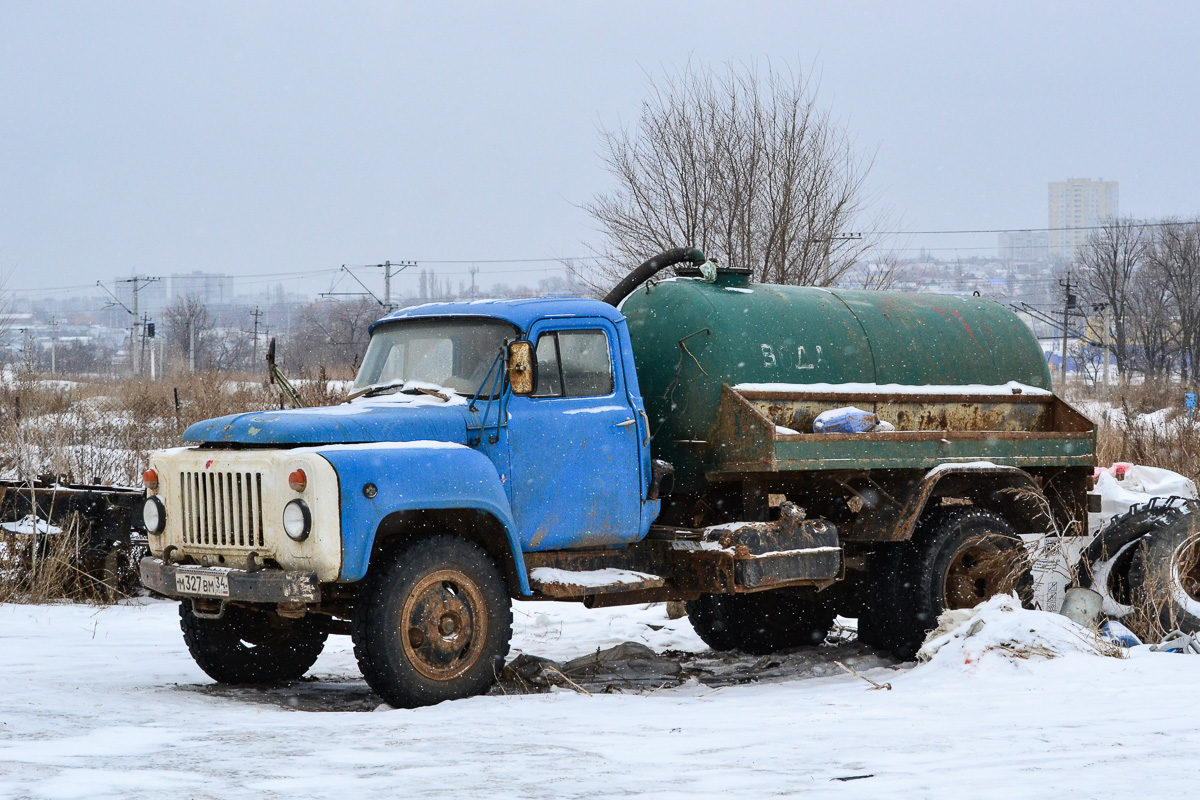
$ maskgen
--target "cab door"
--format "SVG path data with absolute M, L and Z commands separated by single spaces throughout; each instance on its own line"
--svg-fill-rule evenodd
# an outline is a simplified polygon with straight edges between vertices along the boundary
M 545 320 L 533 326 L 529 337 L 536 347 L 537 377 L 532 396 L 510 398 L 508 429 L 510 452 L 510 499 L 514 518 L 525 550 L 546 550 L 604 546 L 636 541 L 640 536 L 642 507 L 641 425 L 627 393 L 619 363 L 617 331 L 606 319 Z

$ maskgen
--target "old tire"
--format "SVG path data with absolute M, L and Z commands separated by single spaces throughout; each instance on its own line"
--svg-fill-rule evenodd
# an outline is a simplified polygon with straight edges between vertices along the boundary
M 872 602 L 886 604 L 872 609 L 890 628 L 882 637 L 886 648 L 904 660 L 914 657 L 929 631 L 936 627 L 938 618 L 944 610 L 971 608 L 998 594 L 1017 592 L 1026 606 L 1032 597 L 1032 578 L 1029 561 L 1020 538 L 1008 522 L 996 513 L 974 507 L 935 508 L 923 515 L 912 540 L 897 549 L 893 562 L 893 573 Z
M 193 614 L 191 601 L 185 600 L 180 603 L 180 623 L 184 639 L 193 658 L 204 672 L 218 682 L 230 684 L 256 684 L 298 679 L 310 669 L 323 649 L 327 635 L 308 618 L 296 620 L 279 619 L 273 624 L 267 613 L 227 605 L 221 620 L 204 619 Z
M 778 589 L 764 592 L 739 595 L 705 595 L 686 604 L 688 616 L 700 638 L 715 650 L 740 650 L 751 654 L 762 655 L 789 648 L 816 645 L 823 642 L 833 623 L 835 611 L 824 601 L 793 589 Z
M 900 584 L 900 569 L 905 549 L 902 543 L 881 544 L 868 558 L 863 607 L 858 618 L 857 639 L 863 643 L 878 650 L 891 651 L 899 644 L 897 633 L 900 629 L 898 622 L 900 610 L 898 592 Z
M 442 535 L 416 540 L 391 551 L 373 565 L 360 593 L 353 626 L 354 651 L 363 674 L 370 687 L 393 707 L 413 708 L 482 694 L 493 684 L 503 667 L 511 635 L 512 620 L 511 605 L 501 573 L 489 555 L 478 545 L 456 536 Z
M 1163 524 L 1146 536 L 1134 550 L 1128 575 L 1134 603 L 1142 606 L 1151 618 L 1156 617 L 1165 632 L 1178 629 L 1190 634 L 1200 632 L 1200 519 L 1187 508 L 1176 508 L 1177 513 L 1171 514 Z
M 1143 578 L 1135 580 L 1131 573 L 1134 562 L 1141 549 L 1140 545 L 1149 535 L 1177 524 L 1181 516 L 1190 512 L 1188 507 L 1170 500 L 1163 502 L 1154 500 L 1149 503 L 1133 507 L 1123 514 L 1115 516 L 1103 526 L 1081 556 L 1076 569 L 1080 586 L 1093 589 L 1102 595 L 1104 612 L 1111 617 L 1121 619 L 1131 614 L 1135 600 L 1135 589 Z

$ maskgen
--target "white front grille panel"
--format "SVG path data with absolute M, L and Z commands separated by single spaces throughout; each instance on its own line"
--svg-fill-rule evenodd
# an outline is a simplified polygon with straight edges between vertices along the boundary
M 182 539 L 185 544 L 215 547 L 262 548 L 264 544 L 262 502 L 262 472 L 209 471 L 180 471 L 180 506 L 182 510 Z

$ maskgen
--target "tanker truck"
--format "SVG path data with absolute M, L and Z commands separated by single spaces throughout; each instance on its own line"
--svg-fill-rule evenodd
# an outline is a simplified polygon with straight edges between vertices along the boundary
M 300 678 L 313 664 L 330 634 L 348 634 L 367 684 L 393 707 L 414 707 L 486 692 L 508 653 L 514 598 L 581 602 L 590 607 L 681 600 L 699 636 L 713 648 L 761 653 L 822 642 L 836 613 L 859 618 L 859 636 L 873 647 L 911 657 L 943 609 L 971 607 L 997 592 L 1029 592 L 1029 569 L 1021 537 L 1083 535 L 1096 441 L 1092 425 L 1053 393 L 1046 360 L 1034 336 L 1014 314 L 981 298 L 751 284 L 749 271 L 715 265 L 698 250 L 679 248 L 649 259 L 602 300 L 558 298 L 432 303 L 398 310 L 375 322 L 353 393 L 342 405 L 239 414 L 195 423 L 183 433 L 187 446 L 150 455 L 143 516 L 152 553 L 139 566 L 145 586 L 179 600 L 183 636 L 199 667 L 220 683 L 257 683 Z M 851 406 L 879 424 L 859 432 L 813 432 L 821 413 Z

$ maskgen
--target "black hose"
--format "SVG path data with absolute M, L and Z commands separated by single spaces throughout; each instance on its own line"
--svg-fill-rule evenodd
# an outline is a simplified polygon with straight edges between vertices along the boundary
M 624 279 L 603 298 L 603 302 L 616 306 L 646 280 L 667 267 L 686 261 L 698 266 L 706 261 L 705 253 L 696 248 L 674 248 L 654 256 L 629 273 Z

